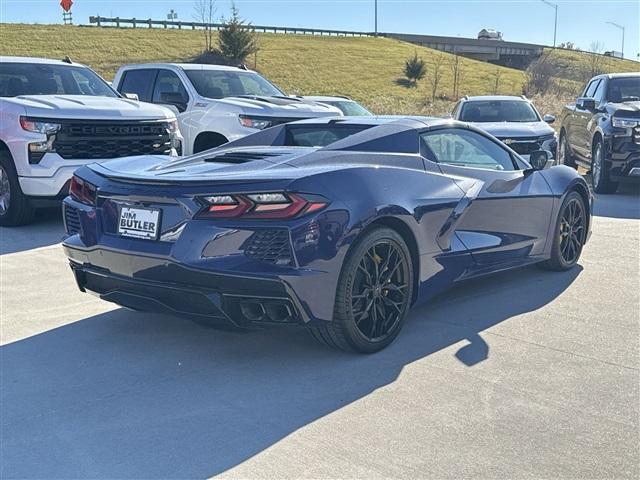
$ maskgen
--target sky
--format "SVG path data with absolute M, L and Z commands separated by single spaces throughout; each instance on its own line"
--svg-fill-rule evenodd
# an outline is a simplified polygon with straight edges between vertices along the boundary
M 549 45 L 553 44 L 554 22 L 554 8 L 538 0 L 503 1 L 499 0 L 378 0 L 378 31 L 470 37 L 475 37 L 482 28 L 494 28 L 502 32 L 505 40 Z M 625 57 L 636 60 L 640 51 L 640 0 L 585 0 L 579 1 L 549 0 L 558 5 L 557 43 L 571 41 L 586 51 L 595 42 L 600 42 L 605 50 L 621 50 L 622 31 L 605 22 L 614 22 L 625 26 Z M 235 0 L 242 18 L 256 25 L 266 25 L 370 31 L 374 30 L 374 0 Z M 74 23 L 87 24 L 90 15 L 164 19 L 169 9 L 175 9 L 180 20 L 193 21 L 194 0 L 75 0 L 72 8 Z M 62 23 L 62 11 L 58 0 L 0 0 L 0 22 L 41 23 Z M 217 16 L 229 15 L 231 0 L 216 0 Z

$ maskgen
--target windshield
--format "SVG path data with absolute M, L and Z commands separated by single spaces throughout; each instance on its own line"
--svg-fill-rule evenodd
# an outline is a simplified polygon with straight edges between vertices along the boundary
M 345 116 L 371 116 L 372 114 L 367 110 L 356 102 L 350 101 L 344 100 L 346 101 L 326 101 L 320 102 L 336 107 L 342 111 Z
M 460 120 L 470 122 L 538 122 L 540 119 L 537 113 L 529 102 L 521 100 L 497 100 L 479 101 L 464 102 L 460 116 Z
M 365 130 L 372 127 L 374 125 L 356 125 L 322 124 L 324 125 L 302 126 L 288 126 L 285 144 L 287 146 L 296 146 L 323 147 L 331 144 L 337 141 Z
M 608 98 L 610 102 L 616 103 L 640 100 L 640 77 L 624 77 L 620 78 L 614 78 L 610 80 Z
M 216 99 L 233 96 L 250 95 L 273 96 L 280 96 L 285 95 L 279 89 L 258 74 L 251 72 L 223 71 L 218 70 L 186 70 L 186 74 L 200 96 Z
M 100 77 L 90 69 L 81 66 L 19 63 L 0 63 L 0 97 L 14 97 L 22 95 L 52 95 L 56 94 L 71 95 L 85 95 L 94 96 L 117 97 L 117 93 Z

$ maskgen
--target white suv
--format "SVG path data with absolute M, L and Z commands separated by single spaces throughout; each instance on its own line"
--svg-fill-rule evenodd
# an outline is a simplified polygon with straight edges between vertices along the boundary
M 70 62 L 20 57 L 0 57 L 0 225 L 7 226 L 29 223 L 35 207 L 50 205 L 66 196 L 70 179 L 74 170 L 83 164 L 119 157 L 148 154 L 178 155 L 182 141 L 175 116 L 170 109 L 123 98 L 92 70 L 82 65 Z
M 162 63 L 121 66 L 112 83 L 121 94 L 135 94 L 142 101 L 172 106 L 176 111 L 180 129 L 185 138 L 184 154 L 197 153 L 237 139 L 265 128 L 290 121 L 327 116 L 343 116 L 338 108 L 294 97 L 289 97 L 256 72 L 240 68 L 216 65 L 194 64 L 176 64 Z

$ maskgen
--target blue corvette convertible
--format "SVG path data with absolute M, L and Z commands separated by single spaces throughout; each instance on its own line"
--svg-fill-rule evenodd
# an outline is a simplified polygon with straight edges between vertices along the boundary
M 409 308 L 462 280 L 537 262 L 553 271 L 574 267 L 590 232 L 591 198 L 586 182 L 570 167 L 549 165 L 547 152 L 533 152 L 528 163 L 495 138 L 467 124 L 449 120 L 415 117 L 343 117 L 334 119 L 317 119 L 275 126 L 213 150 L 184 158 L 144 156 L 85 166 L 76 172 L 63 208 L 67 235 L 63 244 L 79 288 L 133 310 L 163 312 L 228 323 L 243 328 L 264 324 L 297 324 L 306 326 L 319 341 L 348 351 L 375 352 L 392 342 L 401 329 Z

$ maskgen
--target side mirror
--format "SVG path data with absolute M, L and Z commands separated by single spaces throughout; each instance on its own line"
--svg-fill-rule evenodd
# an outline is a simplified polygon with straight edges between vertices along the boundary
M 539 171 L 544 169 L 551 165 L 552 161 L 552 156 L 551 152 L 544 150 L 533 151 L 529 156 L 529 163 L 534 171 Z
M 596 102 L 594 98 L 586 97 L 579 97 L 576 102 L 576 107 L 582 110 L 586 110 L 590 111 L 595 110 L 596 106 Z
M 135 93 L 123 93 L 123 96 L 128 99 L 132 100 L 139 101 L 139 98 L 137 94 Z
M 184 112 L 187 108 L 187 103 L 185 99 L 181 93 L 177 92 L 162 92 L 160 95 L 160 103 L 164 104 L 171 105 L 177 108 L 179 112 Z
M 551 124 L 555 122 L 556 118 L 554 115 L 547 114 L 543 116 L 543 121 L 549 124 Z

